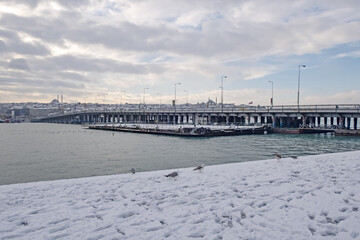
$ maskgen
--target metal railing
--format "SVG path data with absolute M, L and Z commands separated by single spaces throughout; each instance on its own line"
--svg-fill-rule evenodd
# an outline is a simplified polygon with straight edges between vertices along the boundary
M 47 117 L 38 119 L 44 119 L 86 114 L 117 114 L 122 113 L 145 114 L 151 113 L 156 114 L 180 114 L 184 113 L 191 114 L 222 114 L 220 113 L 229 114 L 233 113 L 235 114 L 268 113 L 272 114 L 277 113 L 337 113 L 360 114 L 360 104 L 325 104 L 321 105 L 300 105 L 299 107 L 296 105 L 287 105 L 265 106 L 246 106 L 244 105 L 227 107 L 215 106 L 176 106 L 176 110 L 171 106 L 140 105 L 136 107 L 122 107 L 111 109 L 97 109 L 71 110 L 63 112 L 55 113 Z

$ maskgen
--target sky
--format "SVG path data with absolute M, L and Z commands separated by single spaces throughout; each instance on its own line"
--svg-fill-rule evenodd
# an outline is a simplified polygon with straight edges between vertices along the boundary
M 274 105 L 297 105 L 299 74 L 299 65 L 306 65 L 300 68 L 300 104 L 360 104 L 360 0 L 320 0 L 316 1 L 262 0 L 187 0 L 177 1 L 159 0 L 103 1 L 81 0 L 1 0 L 0 5 L 0 102 L 50 102 L 62 94 L 65 102 L 93 102 L 118 104 L 143 102 L 152 103 L 170 104 L 176 93 L 177 104 L 205 102 L 209 99 L 221 102 L 221 80 L 223 80 L 224 103 L 269 105 L 273 90 Z

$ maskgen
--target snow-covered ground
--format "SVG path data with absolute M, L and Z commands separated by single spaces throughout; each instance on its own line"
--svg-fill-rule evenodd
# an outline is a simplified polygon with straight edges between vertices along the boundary
M 343 153 L 301 157 L 297 159 L 283 158 L 279 162 L 275 159 L 213 166 L 206 166 L 203 172 L 195 172 L 191 168 L 86 178 L 0 186 L 0 239 L 360 239 L 360 151 Z M 163 176 L 173 171 L 179 171 L 179 176 L 174 180 Z

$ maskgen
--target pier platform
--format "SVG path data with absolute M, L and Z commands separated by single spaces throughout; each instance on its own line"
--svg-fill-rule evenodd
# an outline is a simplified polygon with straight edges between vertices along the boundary
M 335 130 L 335 135 L 338 136 L 360 136 L 360 130 L 354 130 L 342 129 L 339 129 Z
M 90 129 L 98 130 L 117 131 L 138 133 L 163 135 L 172 136 L 195 137 L 204 137 L 227 136 L 241 135 L 254 134 L 262 134 L 267 133 L 268 129 L 267 126 L 223 126 L 201 125 L 194 126 L 192 125 L 174 125 L 140 124 L 100 124 L 92 125 L 86 126 Z
M 336 130 L 334 129 L 333 129 L 315 128 L 274 128 L 270 131 L 274 133 L 292 134 L 306 134 L 323 133 L 332 133 Z

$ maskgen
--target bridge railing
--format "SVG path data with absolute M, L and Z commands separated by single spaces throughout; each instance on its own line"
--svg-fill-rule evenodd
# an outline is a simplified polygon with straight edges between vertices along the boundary
M 360 104 L 325 104 L 321 105 L 289 105 L 259 106 L 244 105 L 224 106 L 223 109 L 220 105 L 214 106 L 188 106 L 180 105 L 175 107 L 166 105 L 144 105 L 140 105 L 136 107 L 122 107 L 110 109 L 91 109 L 77 110 L 54 113 L 46 118 L 69 116 L 76 114 L 85 114 L 87 113 L 92 114 L 125 113 L 145 113 L 143 114 L 152 113 L 168 113 L 172 114 L 176 113 L 199 114 L 203 113 L 207 114 L 211 113 L 218 114 L 225 113 L 227 114 L 232 113 L 236 114 L 243 113 L 247 114 L 256 113 L 328 113 L 360 113 Z

